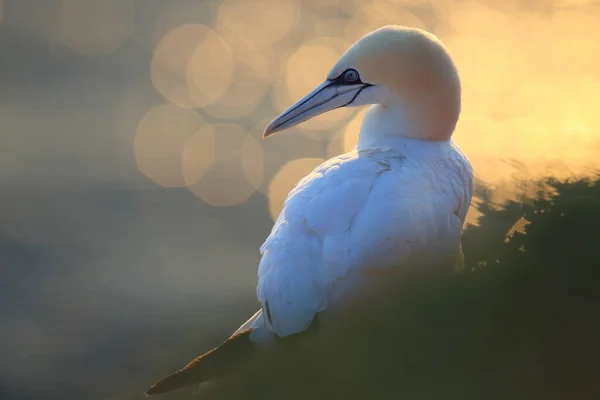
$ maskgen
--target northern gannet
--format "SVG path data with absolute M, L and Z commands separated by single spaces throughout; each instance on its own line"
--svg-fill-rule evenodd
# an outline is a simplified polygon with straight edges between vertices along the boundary
M 326 161 L 298 183 L 288 196 L 271 233 L 261 247 L 262 256 L 258 269 L 257 297 L 261 304 L 260 310 L 237 330 L 228 341 L 152 387 L 146 394 L 153 395 L 185 385 L 211 379 L 210 365 L 218 365 L 218 354 L 247 351 L 247 343 L 257 346 L 307 330 L 316 318 L 327 323 L 364 295 L 375 292 L 385 297 L 385 290 L 393 290 L 393 282 L 406 272 L 429 273 L 432 266 L 462 263 L 461 232 L 471 200 L 473 187 L 473 173 L 469 161 L 451 140 L 461 109 L 461 86 L 456 67 L 449 53 L 439 39 L 423 30 L 399 26 L 385 26 L 364 36 L 348 49 L 330 71 L 325 82 L 271 122 L 265 130 L 266 137 L 338 107 L 370 105 L 362 123 L 358 143 L 352 151 Z

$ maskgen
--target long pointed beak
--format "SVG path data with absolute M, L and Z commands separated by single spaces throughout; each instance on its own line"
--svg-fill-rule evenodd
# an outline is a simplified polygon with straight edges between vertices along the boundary
M 371 85 L 361 83 L 350 85 L 341 84 L 335 81 L 327 80 L 287 110 L 274 119 L 267 127 L 263 135 L 265 138 L 275 133 L 297 125 L 309 119 L 331 110 L 349 105 L 353 102 L 362 90 Z

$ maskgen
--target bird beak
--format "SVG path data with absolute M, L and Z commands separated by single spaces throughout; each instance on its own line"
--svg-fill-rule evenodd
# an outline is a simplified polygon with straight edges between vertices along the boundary
M 266 128 L 263 136 L 265 138 L 275 133 L 297 125 L 307 120 L 331 110 L 349 105 L 354 101 L 362 90 L 370 85 L 362 83 L 347 85 L 349 84 L 341 84 L 332 80 L 327 80 L 287 110 L 274 119 Z

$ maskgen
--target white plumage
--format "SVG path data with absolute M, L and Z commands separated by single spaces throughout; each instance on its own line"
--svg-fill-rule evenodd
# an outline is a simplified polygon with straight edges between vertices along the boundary
M 372 104 L 363 121 L 357 147 L 352 151 L 327 161 L 298 183 L 288 196 L 283 209 L 270 234 L 261 248 L 262 258 L 259 266 L 257 294 L 263 308 L 235 332 L 253 328 L 251 339 L 260 344 L 275 336 L 284 337 L 307 329 L 317 314 L 326 321 L 360 298 L 361 293 L 379 291 L 404 273 L 462 261 L 460 235 L 472 197 L 473 175 L 470 164 L 451 139 L 460 111 L 460 82 L 452 60 L 444 46 L 433 35 L 416 29 L 388 26 L 372 32 L 351 47 L 329 73 L 327 81 L 273 121 L 267 128 L 265 136 L 294 125 L 335 107 Z
M 261 248 L 262 257 L 258 270 L 257 296 L 263 308 L 235 332 L 254 327 L 251 337 L 255 342 L 266 342 L 275 335 L 283 337 L 306 330 L 317 314 L 327 319 L 360 297 L 358 293 L 377 290 L 403 273 L 461 261 L 460 234 L 472 196 L 473 176 L 470 164 L 451 139 L 460 111 L 460 81 L 449 53 L 434 35 L 415 29 L 388 26 L 372 32 L 352 46 L 332 69 L 324 83 L 274 120 L 267 128 L 265 136 L 294 125 L 336 107 L 372 104 L 363 121 L 359 142 L 354 150 L 325 162 L 298 183 L 288 196 L 283 209 L 270 235 Z
M 448 266 L 462 262 L 461 231 L 472 197 L 473 175 L 469 162 L 451 140 L 461 109 L 461 89 L 459 77 L 449 52 L 435 36 L 421 30 L 395 26 L 387 26 L 371 32 L 348 49 L 328 74 L 326 81 L 277 118 L 266 128 L 265 137 L 333 109 L 346 106 L 371 105 L 364 118 L 356 148 L 350 152 L 328 160 L 299 182 L 287 197 L 284 207 L 269 236 L 261 248 L 262 258 L 259 265 L 257 295 L 262 308 L 237 330 L 223 345 L 199 357 L 184 368 L 154 385 L 147 393 L 157 394 L 194 382 L 208 380 L 210 367 L 247 346 L 254 350 L 277 336 L 284 337 L 306 330 L 317 315 L 319 325 L 332 323 L 359 302 L 369 300 L 371 295 L 385 297 L 405 274 L 434 274 L 451 272 Z
M 259 267 L 258 297 L 264 313 L 268 305 L 271 323 L 258 313 L 254 327 L 268 330 L 282 337 L 305 330 L 311 323 L 315 314 L 340 305 L 353 289 L 363 281 L 367 269 L 413 268 L 420 264 L 433 264 L 440 259 L 458 255 L 460 244 L 460 235 L 472 195 L 472 172 L 468 161 L 451 141 L 433 142 L 402 138 L 390 138 L 388 145 L 377 148 L 359 148 L 327 161 L 318 167 L 295 187 L 289 195 L 271 234 L 261 248 L 262 258 Z

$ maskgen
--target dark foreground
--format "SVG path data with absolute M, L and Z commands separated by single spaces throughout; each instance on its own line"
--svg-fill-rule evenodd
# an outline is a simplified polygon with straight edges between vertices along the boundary
M 585 181 L 566 183 L 549 181 L 556 192 L 550 196 L 510 203 L 504 210 L 497 210 L 488 202 L 479 207 L 484 214 L 480 226 L 466 230 L 463 244 L 469 268 L 460 275 L 438 279 L 418 278 L 407 280 L 396 298 L 389 299 L 372 309 L 359 311 L 349 323 L 318 338 L 309 337 L 290 340 L 279 354 L 258 357 L 230 372 L 230 377 L 202 390 L 202 398 L 219 399 L 594 399 L 600 398 L 600 231 L 600 185 Z M 195 386 L 155 398 L 173 399 L 194 398 Z M 529 222 L 522 232 L 514 232 L 507 240 L 506 233 L 522 215 Z

